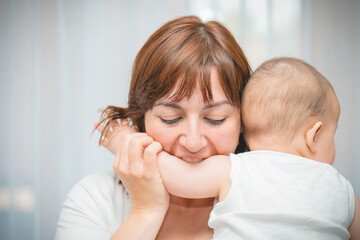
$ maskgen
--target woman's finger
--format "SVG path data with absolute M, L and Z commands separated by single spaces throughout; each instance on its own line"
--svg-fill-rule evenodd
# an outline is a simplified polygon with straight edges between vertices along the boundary
M 136 133 L 137 136 L 130 140 L 129 145 L 129 168 L 131 171 L 135 171 L 140 170 L 141 165 L 143 165 L 143 156 L 145 148 L 149 145 L 154 141 L 151 137 L 144 133 Z
M 159 142 L 155 141 L 153 141 L 149 146 L 145 148 L 144 153 L 144 171 L 147 172 L 151 173 L 152 172 L 156 169 L 157 169 L 157 159 L 158 153 L 162 151 L 162 146 Z
M 117 147 L 115 161 L 114 159 L 113 167 L 115 171 L 119 174 L 123 174 L 128 171 L 129 163 L 129 142 L 131 138 L 131 134 L 122 140 Z

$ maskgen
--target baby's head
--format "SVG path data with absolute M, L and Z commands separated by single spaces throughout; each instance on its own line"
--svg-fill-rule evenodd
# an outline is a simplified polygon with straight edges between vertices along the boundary
M 282 151 L 299 155 L 319 161 L 324 162 L 332 163 L 335 157 L 334 136 L 340 112 L 340 106 L 334 91 L 329 81 L 312 66 L 300 60 L 293 58 L 276 58 L 264 62 L 253 74 L 245 88 L 243 94 L 241 110 L 245 137 L 248 144 L 251 150 L 275 150 Z

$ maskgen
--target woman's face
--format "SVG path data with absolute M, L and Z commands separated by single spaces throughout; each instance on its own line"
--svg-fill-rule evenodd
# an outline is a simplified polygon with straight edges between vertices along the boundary
M 213 101 L 209 103 L 204 103 L 202 94 L 198 86 L 190 98 L 185 98 L 178 102 L 172 102 L 169 97 L 165 97 L 157 101 L 152 109 L 145 113 L 145 125 L 146 133 L 150 135 L 153 139 L 161 143 L 165 151 L 182 159 L 189 162 L 198 162 L 213 155 L 227 155 L 234 152 L 238 144 L 241 126 L 240 119 L 240 113 L 238 109 L 229 103 L 220 85 L 216 70 L 211 71 L 211 81 Z

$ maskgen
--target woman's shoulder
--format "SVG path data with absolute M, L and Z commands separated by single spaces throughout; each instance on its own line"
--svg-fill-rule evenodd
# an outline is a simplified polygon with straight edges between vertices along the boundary
M 66 201 L 75 202 L 81 202 L 86 201 L 87 204 L 93 202 L 97 204 L 100 202 L 104 205 L 112 204 L 116 200 L 113 198 L 126 198 L 128 195 L 124 186 L 119 183 L 119 179 L 114 171 L 105 172 L 103 171 L 98 173 L 87 176 L 78 181 L 73 187 L 67 197 Z
M 89 189 L 96 189 L 100 187 L 102 187 L 99 189 L 110 188 L 111 188 L 118 183 L 119 179 L 114 171 L 104 172 L 106 171 L 101 171 L 101 172 L 89 175 L 83 178 L 77 182 L 73 188 L 79 187 Z
M 110 236 L 126 218 L 129 213 L 131 205 L 129 196 L 124 186 L 119 183 L 119 179 L 115 172 L 98 172 L 100 173 L 90 175 L 82 179 L 75 184 L 67 196 L 66 200 L 64 201 L 59 220 L 57 230 L 57 234 L 62 235 L 69 232 L 72 229 L 82 229 L 87 230 L 96 228 L 98 233 L 102 232 L 102 233 Z

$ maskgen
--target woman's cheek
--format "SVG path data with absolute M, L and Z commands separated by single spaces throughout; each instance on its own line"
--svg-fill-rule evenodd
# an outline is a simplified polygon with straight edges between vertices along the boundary
M 166 128 L 162 125 L 159 124 L 158 126 L 154 126 L 151 128 L 147 129 L 146 133 L 156 141 L 160 143 L 163 147 L 164 150 L 169 152 L 171 147 L 174 143 L 175 140 L 176 142 L 176 135 L 175 137 L 176 130 L 173 128 Z
M 240 130 L 241 125 L 240 123 L 240 119 L 239 121 L 233 120 L 235 121 L 230 122 L 224 126 L 224 127 L 221 131 L 217 131 L 215 135 L 214 134 L 214 138 L 216 141 L 214 144 L 216 151 L 217 149 L 217 154 L 226 155 L 231 154 L 229 153 L 234 153 L 237 146 L 239 142 Z

